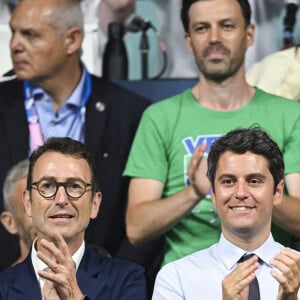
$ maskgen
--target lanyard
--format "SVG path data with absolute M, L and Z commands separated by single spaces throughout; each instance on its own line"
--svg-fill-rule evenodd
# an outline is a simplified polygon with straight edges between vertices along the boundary
M 25 97 L 24 102 L 28 125 L 29 127 L 29 133 L 33 149 L 34 150 L 40 146 L 44 144 L 44 140 L 38 114 L 36 107 L 33 93 L 33 89 L 29 81 L 24 81 L 24 93 Z M 83 90 L 80 102 L 80 106 L 77 113 L 81 118 L 82 124 L 84 124 L 85 120 L 86 104 L 90 96 L 91 92 L 92 83 L 91 82 L 91 77 L 89 73 L 85 71 L 85 79 L 84 83 Z
M 39 120 L 39 118 L 35 105 L 34 97 L 33 96 L 32 89 L 29 82 L 28 81 L 24 81 L 24 91 L 25 97 L 24 101 L 27 118 L 29 129 L 29 133 L 32 143 L 34 151 L 36 149 L 44 143 L 44 141 L 43 137 Z

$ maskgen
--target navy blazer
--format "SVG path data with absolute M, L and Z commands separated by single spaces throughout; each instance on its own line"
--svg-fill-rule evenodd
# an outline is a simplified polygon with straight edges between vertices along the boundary
M 126 238 L 125 227 L 125 213 L 127 200 L 128 180 L 121 175 L 123 171 L 134 135 L 143 111 L 151 102 L 115 84 L 98 77 L 92 76 L 92 91 L 86 107 L 85 144 L 92 154 L 96 164 L 99 180 L 99 184 L 103 197 L 98 217 L 92 221 L 86 231 L 86 243 L 104 247 L 111 255 L 139 262 L 143 265 L 152 265 L 151 258 L 157 252 L 157 246 L 148 245 L 139 248 L 131 246 Z M 0 83 L 0 189 L 2 189 L 4 179 L 10 167 L 29 155 L 29 133 L 24 103 L 23 82 L 15 79 Z M 14 261 L 18 256 L 18 247 L 17 240 L 7 233 L 0 223 L 0 243 L 5 246 L 0 247 L 0 270 Z M 3 200 L 0 196 L 0 213 L 3 209 Z
M 141 300 L 146 299 L 146 286 L 143 268 L 136 264 L 103 256 L 91 250 L 86 248 L 85 252 L 76 274 L 78 284 L 83 294 L 87 295 L 90 300 Z M 0 273 L 0 299 L 7 300 L 37 300 L 42 299 L 40 286 L 35 274 L 31 259 L 31 253 L 23 262 Z

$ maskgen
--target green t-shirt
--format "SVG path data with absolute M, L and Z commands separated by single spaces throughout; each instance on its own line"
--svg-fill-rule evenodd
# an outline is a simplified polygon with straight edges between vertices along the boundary
M 256 89 L 255 95 L 248 104 L 239 109 L 227 112 L 210 110 L 199 104 L 193 96 L 190 89 L 179 95 L 151 105 L 144 113 L 130 152 L 129 158 L 124 172 L 125 176 L 155 179 L 160 181 L 164 184 L 163 197 L 167 197 L 181 190 L 188 184 L 187 168 L 194 149 L 199 145 L 205 142 L 209 151 L 211 145 L 218 137 L 235 128 L 247 128 L 255 124 L 259 125 L 275 139 L 283 153 L 285 165 L 285 173 L 300 173 L 300 103 L 272 95 Z M 169 262 L 201 249 L 206 248 L 218 241 L 221 230 L 215 207 L 208 196 L 197 204 L 189 214 L 184 217 L 172 228 L 165 234 L 166 248 L 164 263 Z M 290 240 L 290 235 L 279 233 L 277 228 L 273 234 L 276 240 L 288 246 Z

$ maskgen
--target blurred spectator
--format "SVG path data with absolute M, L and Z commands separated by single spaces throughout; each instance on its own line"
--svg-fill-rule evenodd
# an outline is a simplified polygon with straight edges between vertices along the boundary
M 300 58 L 299 45 L 285 50 L 281 50 L 271 54 L 253 65 L 248 71 L 246 75 L 246 78 L 249 84 L 256 86 L 270 93 L 276 94 L 276 95 L 299 101 L 300 99 Z
M 13 264 L 23 261 L 28 254 L 29 250 L 34 239 L 36 234 L 32 224 L 32 219 L 25 212 L 23 201 L 23 194 L 26 189 L 26 184 L 29 166 L 29 160 L 25 159 L 17 164 L 11 168 L 6 177 L 4 183 L 3 188 L 4 206 L 4 210 L 1 214 L 1 222 L 6 229 L 9 233 L 14 235 L 18 235 L 19 239 L 20 252 L 20 256 Z
M 134 0 L 79 0 L 84 15 L 85 31 L 85 35 L 83 43 L 83 51 L 82 58 L 90 72 L 97 75 L 101 75 L 102 63 L 102 56 L 106 40 L 106 29 L 108 24 L 113 21 L 117 21 L 124 22 L 134 10 Z M 1 49 L 0 72 L 0 76 L 10 69 L 12 66 L 9 56 L 9 45 L 10 33 L 8 25 L 12 10 L 19 1 L 20 0 L 0 0 L 0 41 Z
M 83 44 L 83 52 L 82 59 L 85 63 L 89 71 L 94 74 L 100 76 L 102 75 L 102 58 L 106 42 L 107 42 L 107 34 L 108 24 L 111 22 L 125 22 L 130 15 L 134 12 L 135 4 L 135 0 L 80 0 L 81 7 L 84 15 L 85 33 Z

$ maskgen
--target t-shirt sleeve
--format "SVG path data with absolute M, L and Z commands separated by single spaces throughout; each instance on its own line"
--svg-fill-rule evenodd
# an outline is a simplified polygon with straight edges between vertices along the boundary
M 157 115 L 156 115 L 154 121 L 153 115 L 154 111 L 147 109 L 143 115 L 131 148 L 128 160 L 123 174 L 124 176 L 155 179 L 165 183 L 168 171 L 168 167 L 166 143 L 164 139 L 167 134 L 164 130 L 164 120 Z

